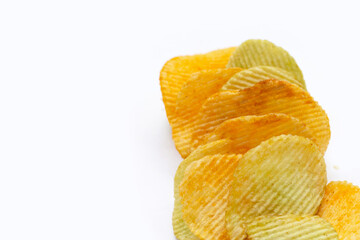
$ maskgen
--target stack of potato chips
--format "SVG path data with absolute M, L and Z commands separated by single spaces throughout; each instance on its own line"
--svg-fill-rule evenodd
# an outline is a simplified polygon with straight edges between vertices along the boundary
M 334 182 L 327 184 L 327 176 L 324 157 L 330 138 L 329 120 L 325 112 L 307 91 L 302 73 L 294 59 L 287 51 L 266 40 L 248 40 L 236 48 L 227 48 L 203 54 L 173 58 L 166 63 L 160 73 L 160 83 L 167 116 L 172 129 L 173 139 L 176 147 L 184 159 L 177 170 L 174 183 L 175 201 L 173 216 L 174 233 L 179 240 L 254 239 L 331 239 L 360 240 L 360 188 L 345 182 Z

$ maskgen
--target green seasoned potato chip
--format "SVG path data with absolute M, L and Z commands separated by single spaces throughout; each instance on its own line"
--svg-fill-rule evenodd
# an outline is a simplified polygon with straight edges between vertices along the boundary
M 229 197 L 226 213 L 227 230 L 232 240 L 239 239 L 243 239 L 246 234 L 245 227 L 241 224 L 244 219 L 252 218 L 264 215 L 285 215 L 289 214 L 302 215 L 311 215 L 316 214 L 324 194 L 327 180 L 325 163 L 323 157 L 323 155 L 312 141 L 304 137 L 288 135 L 282 135 L 266 140 L 256 147 L 248 151 L 239 162 L 234 174 L 232 186 Z
M 275 79 L 289 82 L 298 86 L 306 90 L 306 86 L 301 82 L 296 79 L 293 74 L 283 69 L 277 67 L 265 66 L 257 66 L 241 71 L 237 73 L 228 80 L 223 86 L 221 90 L 235 90 L 253 86 L 255 84 L 260 81 L 270 79 Z
M 251 220 L 247 220 L 245 224 L 246 226 L 247 240 L 272 240 L 276 239 L 287 240 L 299 239 L 310 240 L 338 240 L 338 234 L 329 222 L 317 216 L 305 216 L 287 215 L 282 216 L 262 216 Z
M 283 69 L 293 74 L 296 79 L 305 87 L 305 82 L 301 71 L 293 57 L 285 50 L 266 40 L 256 40 L 252 39 L 244 42 L 237 48 L 231 56 L 229 61 L 226 67 L 232 67 L 249 68 L 259 66 L 269 66 L 278 67 Z

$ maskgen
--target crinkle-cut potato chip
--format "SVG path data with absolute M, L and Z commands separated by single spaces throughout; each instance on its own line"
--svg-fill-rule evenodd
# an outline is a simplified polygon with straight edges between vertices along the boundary
M 318 215 L 323 218 L 330 222 L 334 227 L 338 233 L 341 240 L 360 240 L 360 188 L 351 184 L 347 182 L 332 182 L 327 185 L 325 192 L 325 195 L 323 199 L 319 210 Z
M 160 73 L 160 83 L 164 105 L 165 105 L 165 109 L 170 123 L 174 116 L 177 96 L 179 91 L 184 83 L 188 81 L 190 75 L 195 72 L 208 69 L 212 69 L 225 68 L 231 55 L 234 51 L 235 47 L 228 48 L 217 50 L 203 54 L 176 57 L 171 59 L 165 63 Z
M 252 87 L 237 91 L 223 91 L 215 94 L 206 101 L 199 112 L 196 122 L 193 123 L 193 126 L 187 128 L 184 132 L 192 132 L 192 146 L 201 145 L 205 139 L 207 135 L 223 122 L 230 119 L 242 116 L 253 115 L 263 115 L 271 113 L 282 113 L 298 119 L 310 130 L 315 142 L 323 153 L 325 152 L 330 138 L 330 129 L 328 117 L 325 112 L 317 102 L 313 100 L 309 93 L 298 87 L 285 81 L 271 80 L 265 80 L 256 84 Z
M 183 217 L 192 232 L 201 239 L 212 240 L 229 239 L 226 231 L 225 214 L 229 191 L 232 181 L 234 171 L 237 165 L 241 160 L 241 155 L 234 154 L 230 155 L 215 154 L 215 155 L 207 156 L 190 164 L 186 169 L 183 180 L 180 185 L 180 191 L 181 201 L 183 205 Z
M 283 69 L 293 74 L 298 81 L 305 87 L 305 83 L 303 75 L 294 58 L 285 50 L 269 41 L 265 40 L 252 39 L 244 42 L 239 46 L 236 49 L 231 56 L 227 67 L 238 67 L 247 69 L 248 68 L 259 66 L 269 66 L 278 67 Z
M 234 90 L 241 89 L 253 86 L 256 83 L 263 80 L 271 79 L 275 79 L 289 82 L 298 86 L 304 89 L 306 89 L 302 82 L 300 82 L 296 79 L 295 79 L 294 75 L 287 71 L 283 69 L 275 67 L 265 66 L 256 66 L 258 67 L 253 67 L 242 71 L 236 74 L 227 81 L 223 86 L 221 90 Z
M 255 116 L 254 115 L 248 116 L 244 116 L 227 120 L 218 126 L 213 132 L 209 134 L 205 142 L 206 143 L 223 139 L 228 139 L 232 140 L 238 153 L 244 153 L 260 144 L 262 142 L 274 136 L 287 135 L 293 135 L 302 136 L 314 140 L 309 129 L 301 122 L 297 119 L 285 114 L 272 113 L 270 114 Z
M 191 125 L 196 119 L 197 114 L 202 105 L 208 97 L 219 91 L 222 85 L 228 81 L 233 75 L 242 70 L 239 68 L 233 68 L 229 69 L 223 68 L 224 69 L 205 70 L 192 74 L 189 81 L 185 84 L 183 86 L 178 95 L 176 106 L 176 111 L 175 115 L 172 119 L 173 130 L 172 134 L 174 141 L 176 147 L 183 158 L 187 157 L 190 154 L 189 149 L 191 142 L 191 133 L 185 134 Z
M 192 121 L 194 117 L 197 113 L 206 99 L 215 93 L 219 91 L 222 86 L 235 74 L 241 71 L 241 68 L 223 68 L 217 69 L 205 70 L 194 73 L 190 76 L 188 81 L 184 84 L 178 94 L 176 104 L 176 113 L 174 119 L 174 123 L 178 119 L 187 122 Z
M 244 154 L 235 171 L 226 212 L 226 217 L 227 229 L 231 239 L 244 239 L 245 233 L 244 225 L 240 223 L 244 220 L 243 219 L 255 217 L 263 215 L 284 215 L 288 214 L 303 215 L 309 215 L 316 214 L 324 194 L 327 180 L 325 163 L 323 157 L 323 155 L 312 141 L 304 137 L 288 135 L 281 135 L 267 140 Z
M 253 219 L 246 221 L 246 231 L 248 240 L 272 240 L 276 239 L 289 240 L 297 239 L 310 240 L 335 240 L 339 239 L 337 233 L 330 223 L 323 219 L 317 216 L 309 216 L 286 215 L 282 216 L 263 216 Z
M 224 154 L 233 152 L 237 149 L 232 148 L 230 140 L 223 139 L 221 140 L 212 142 L 208 144 L 200 146 L 181 162 L 177 170 L 175 175 L 174 186 L 174 199 L 175 197 L 174 206 L 173 216 L 172 218 L 174 234 L 178 240 L 199 240 L 190 230 L 188 226 L 185 222 L 183 218 L 182 210 L 182 206 L 179 193 L 179 188 L 180 184 L 183 179 L 186 168 L 192 163 L 206 156 L 218 154 Z

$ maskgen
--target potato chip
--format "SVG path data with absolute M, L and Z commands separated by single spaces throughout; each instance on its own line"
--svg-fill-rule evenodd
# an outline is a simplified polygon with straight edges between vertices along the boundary
M 234 171 L 242 155 L 227 155 L 215 154 L 217 155 L 207 156 L 190 164 L 186 169 L 183 180 L 180 185 L 180 191 L 181 201 L 183 205 L 183 218 L 193 233 L 201 239 L 212 240 L 228 239 L 225 220 L 225 211 L 227 203 L 229 191 L 233 177 Z
M 203 70 L 210 69 L 225 68 L 230 56 L 235 49 L 234 46 L 230 48 L 222 49 L 210 52 L 205 54 L 201 54 L 189 56 L 182 56 L 173 58 L 166 62 L 163 67 L 160 73 L 160 83 L 164 105 L 170 123 L 173 116 L 174 116 L 177 96 L 179 91 L 184 83 L 188 81 L 190 74 Z
M 174 117 L 175 123 L 177 118 L 178 118 L 184 121 L 191 121 L 192 119 L 197 113 L 206 99 L 215 93 L 219 91 L 222 86 L 235 74 L 242 70 L 241 68 L 223 68 L 217 69 L 205 70 L 194 73 L 190 76 L 188 81 L 184 84 L 178 94 L 176 104 L 176 116 Z
M 229 119 L 249 115 L 263 115 L 271 113 L 282 113 L 298 119 L 310 130 L 315 142 L 324 154 L 330 139 L 330 130 L 328 117 L 323 109 L 313 99 L 306 91 L 294 85 L 284 81 L 272 80 L 266 80 L 258 83 L 252 87 L 237 91 L 225 91 L 215 94 L 206 101 L 199 112 L 197 119 L 192 126 L 185 129 L 173 129 L 188 134 L 192 131 L 192 145 L 196 146 L 201 144 L 205 139 L 207 135 L 223 122 Z
M 332 182 L 327 185 L 324 197 L 319 210 L 318 215 L 323 218 L 330 222 L 334 227 L 338 233 L 341 240 L 360 240 L 360 188 L 349 183 L 345 182 Z
M 314 140 L 309 129 L 301 122 L 297 119 L 284 114 L 276 114 L 273 113 L 259 116 L 244 116 L 227 120 L 221 124 L 211 133 L 210 133 L 205 141 L 207 143 L 223 139 L 231 139 L 234 143 L 238 153 L 245 153 L 250 149 L 257 146 L 263 141 L 275 136 L 286 134 L 302 136 Z
M 223 84 L 227 82 L 233 75 L 242 70 L 239 68 L 233 68 L 229 69 L 223 68 L 224 69 L 205 70 L 192 74 L 189 81 L 183 86 L 178 95 L 176 106 L 176 111 L 175 115 L 172 119 L 172 124 L 174 129 L 172 133 L 175 145 L 182 157 L 185 158 L 190 154 L 188 146 L 190 145 L 191 137 L 191 133 L 185 134 L 186 131 L 191 124 L 196 120 L 196 116 L 204 101 L 213 94 L 219 91 Z M 180 129 L 183 131 L 178 131 Z
M 253 219 L 246 221 L 246 231 L 248 240 L 271 240 L 275 239 L 290 240 L 296 239 L 313 240 L 335 240 L 339 239 L 337 233 L 330 223 L 323 219 L 317 216 L 307 216 L 287 215 L 282 216 L 263 216 Z
M 188 226 L 183 219 L 182 208 L 179 192 L 179 188 L 180 184 L 183 179 L 186 168 L 192 163 L 206 156 L 218 154 L 226 154 L 224 153 L 234 152 L 235 149 L 232 149 L 232 145 L 230 144 L 230 140 L 223 139 L 221 140 L 212 142 L 208 144 L 201 146 L 194 151 L 185 159 L 181 162 L 176 172 L 174 183 L 174 196 L 175 200 L 174 205 L 173 218 L 172 216 L 174 234 L 178 240 L 199 240 L 190 230 Z
M 271 79 L 275 79 L 289 82 L 298 86 L 304 89 L 307 88 L 302 83 L 295 79 L 294 75 L 287 71 L 280 68 L 267 66 L 256 66 L 258 67 L 253 67 L 242 71 L 236 74 L 227 81 L 222 88 L 222 90 L 235 90 L 253 86 L 256 83 L 263 80 Z
M 265 215 L 281 215 L 292 214 L 299 215 L 316 214 L 324 194 L 327 179 L 326 174 L 326 168 L 323 156 L 316 145 L 310 140 L 304 137 L 288 135 L 282 135 L 266 140 L 256 147 L 248 151 L 239 162 L 235 171 L 231 190 L 229 196 L 228 204 L 226 212 L 226 217 L 227 229 L 232 240 L 245 238 L 245 226 L 241 224 L 244 219 Z
M 241 71 L 240 68 L 219 69 L 202 71 L 192 74 L 189 81 L 185 84 L 183 86 L 178 95 L 176 106 L 176 111 L 172 124 L 174 128 L 173 137 L 176 147 L 183 158 L 185 158 L 191 151 L 188 146 L 190 145 L 192 136 L 191 137 L 191 132 L 187 131 L 196 119 L 198 112 L 202 105 L 210 96 L 219 91 L 222 85 L 226 83 L 228 87 L 231 87 L 241 89 L 249 87 L 262 80 L 267 79 L 270 77 L 282 77 L 281 79 L 293 83 L 297 80 L 292 79 L 290 74 L 286 75 L 286 71 L 270 67 L 257 67 L 250 69 Z M 243 75 L 230 82 L 232 78 L 242 72 L 248 72 Z M 196 148 L 196 146 L 192 146 L 192 150 Z M 248 77 L 250 73 L 251 77 Z
M 287 51 L 282 48 L 277 46 L 269 41 L 265 40 L 256 40 L 252 39 L 244 42 L 238 47 L 236 49 L 231 56 L 227 67 L 239 67 L 245 69 L 258 66 L 269 66 L 278 67 L 283 69 L 293 74 L 298 81 L 305 87 L 305 82 L 303 78 L 303 75 L 295 60 Z

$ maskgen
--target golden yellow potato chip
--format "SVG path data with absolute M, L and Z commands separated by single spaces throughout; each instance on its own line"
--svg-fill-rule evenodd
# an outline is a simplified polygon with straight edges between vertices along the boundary
M 230 140 L 223 139 L 218 141 L 214 141 L 208 144 L 200 146 L 181 162 L 177 170 L 175 175 L 174 186 L 174 199 L 175 197 L 173 216 L 172 218 L 174 234 L 178 240 L 199 240 L 190 230 L 188 226 L 185 222 L 183 218 L 182 210 L 182 206 L 179 193 L 179 188 L 180 184 L 183 179 L 185 171 L 190 164 L 206 156 L 218 154 L 224 154 L 236 151 L 232 147 Z
M 238 47 L 236 49 L 231 56 L 227 67 L 239 67 L 245 69 L 258 66 L 269 66 L 278 67 L 283 69 L 293 74 L 298 81 L 305 87 L 305 82 L 303 78 L 303 75 L 295 60 L 287 51 L 280 47 L 266 40 L 256 40 L 252 39 L 244 42 Z
M 282 216 L 263 216 L 253 219 L 247 220 L 245 224 L 246 226 L 247 240 L 273 240 L 277 239 L 286 240 L 302 239 L 307 240 L 335 240 L 339 239 L 337 233 L 330 223 L 323 219 L 317 216 L 307 216 L 287 215 Z
M 188 81 L 190 74 L 203 70 L 210 69 L 225 68 L 228 61 L 235 48 L 231 46 L 231 48 L 222 49 L 210 52 L 205 54 L 201 54 L 189 56 L 182 56 L 173 58 L 166 62 L 162 69 L 160 73 L 160 83 L 162 94 L 162 96 L 169 122 L 171 122 L 172 117 L 174 116 L 177 96 L 179 91 L 184 83 Z
M 323 199 L 319 210 L 318 215 L 331 223 L 339 234 L 340 240 L 360 240 L 360 188 L 349 183 L 345 182 L 332 182 L 327 185 L 324 198 Z
M 206 137 L 205 143 L 216 141 L 222 139 L 231 139 L 236 147 L 238 153 L 245 153 L 250 149 L 257 146 L 263 141 L 275 136 L 286 134 L 302 136 L 314 140 L 309 129 L 305 125 L 297 119 L 284 114 L 272 113 L 270 114 L 255 116 L 244 116 L 227 120 L 221 124 L 212 132 Z
M 196 116 L 204 101 L 213 94 L 219 91 L 222 85 L 230 79 L 233 75 L 241 70 L 240 68 L 233 68 L 229 69 L 223 68 L 224 69 L 205 70 L 192 74 L 189 81 L 185 84 L 183 86 L 178 95 L 175 114 L 171 121 L 172 121 L 173 131 L 172 133 L 175 145 L 182 157 L 185 158 L 190 152 L 185 150 L 189 150 L 188 146 L 190 145 L 191 137 L 191 133 L 185 134 L 189 126 L 196 120 Z
M 180 129 L 176 129 L 176 131 L 182 132 L 192 132 L 192 145 L 196 146 L 202 144 L 208 134 L 212 132 L 218 126 L 226 120 L 242 116 L 251 115 L 263 115 L 271 113 L 282 113 L 298 119 L 310 130 L 315 142 L 324 154 L 330 139 L 330 128 L 328 118 L 324 110 L 320 107 L 318 103 L 313 100 L 309 93 L 298 87 L 285 81 L 271 80 L 265 80 L 256 84 L 252 87 L 237 91 L 223 91 L 215 94 L 206 101 L 199 112 L 196 122 L 191 126 L 184 130 Z
M 183 180 L 180 185 L 180 191 L 181 201 L 183 205 L 183 217 L 192 232 L 201 239 L 212 240 L 228 239 L 225 220 L 225 211 L 234 171 L 242 155 L 227 155 L 215 154 L 217 155 L 207 156 L 190 164 L 186 169 Z
M 188 81 L 183 85 L 178 94 L 176 104 L 176 114 L 174 119 L 175 123 L 177 119 L 184 121 L 191 121 L 192 119 L 197 113 L 206 99 L 215 93 L 219 91 L 222 86 L 235 74 L 242 70 L 240 68 L 223 68 L 219 69 L 204 70 L 194 73 L 190 76 Z
M 299 82 L 294 76 L 294 75 L 281 68 L 266 66 L 259 66 L 253 67 L 239 72 L 232 77 L 226 82 L 222 88 L 222 90 L 235 90 L 253 86 L 256 83 L 263 80 L 272 79 L 280 80 L 289 82 L 298 86 L 304 89 L 306 89 L 302 82 Z
M 323 155 L 312 141 L 304 137 L 288 135 L 282 135 L 266 140 L 256 147 L 248 151 L 239 162 L 234 174 L 232 186 L 229 197 L 226 213 L 226 217 L 227 229 L 231 239 L 244 239 L 245 234 L 245 228 L 241 223 L 245 219 L 265 215 L 281 215 L 292 214 L 299 215 L 316 214 L 323 197 L 327 180 L 325 163 L 323 157 Z

